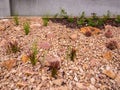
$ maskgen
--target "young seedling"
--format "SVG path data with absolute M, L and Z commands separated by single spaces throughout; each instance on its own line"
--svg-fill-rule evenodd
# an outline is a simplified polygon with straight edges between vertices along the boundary
M 13 17 L 15 24 L 16 25 L 18 26 L 19 24 L 19 19 L 17 15 Z
M 76 49 L 75 48 L 71 48 L 69 45 L 67 52 L 67 59 L 70 59 L 71 61 L 75 61 L 74 60 L 76 56 Z
M 108 10 L 106 15 L 103 15 L 103 21 L 105 21 L 109 19 L 110 17 L 110 10 L 109 12 Z
M 85 12 L 82 12 L 81 16 L 80 17 L 77 21 L 77 24 L 80 25 L 84 25 L 86 20 L 85 16 Z
M 74 60 L 76 56 L 76 49 L 74 48 L 72 48 L 70 55 L 70 60 L 73 61 L 74 61 Z
M 116 23 L 120 23 L 120 15 L 117 15 L 116 19 L 115 20 Z
M 95 27 L 97 24 L 92 18 L 87 18 L 87 22 L 88 26 L 92 26 Z
M 49 21 L 49 17 L 47 15 L 42 18 L 43 22 L 43 25 L 46 26 L 47 26 Z
M 71 23 L 74 22 L 74 18 L 72 17 L 70 17 L 66 20 Z
M 7 53 L 15 53 L 21 50 L 20 49 L 20 48 L 17 41 L 15 40 L 11 40 L 13 41 L 8 41 L 8 44 L 6 50 L 7 48 Z
M 28 57 L 29 56 L 31 63 L 33 66 L 36 65 L 36 64 L 38 60 L 37 56 L 38 52 L 37 46 L 36 43 L 34 43 L 32 49 L 33 50 L 29 53 Z
M 26 35 L 28 35 L 30 31 L 30 26 L 28 22 L 26 22 L 23 24 L 24 30 Z
M 63 9 L 61 9 L 60 14 L 61 17 L 67 19 L 68 17 L 67 12 Z
M 118 47 L 118 43 L 115 41 L 111 41 L 107 43 L 106 42 L 106 47 L 111 50 L 117 49 Z

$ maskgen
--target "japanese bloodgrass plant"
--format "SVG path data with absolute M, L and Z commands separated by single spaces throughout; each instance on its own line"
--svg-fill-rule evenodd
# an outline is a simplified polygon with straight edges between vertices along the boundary
M 60 58 L 54 58 L 50 63 L 49 61 L 50 66 L 49 64 L 49 68 L 51 71 L 51 76 L 55 78 L 57 77 L 58 71 L 60 69 L 61 63 Z
M 37 45 L 38 44 L 34 43 L 32 49 L 30 53 L 29 51 L 29 55 L 28 55 L 32 65 L 34 66 L 34 64 L 35 66 L 38 60 L 37 56 L 38 52 Z
M 66 51 L 67 55 L 67 59 L 71 59 L 69 60 L 74 61 L 76 56 L 76 49 L 73 47 L 68 46 L 67 53 Z
M 17 15 L 15 16 L 13 16 L 14 21 L 15 25 L 17 25 L 18 27 L 19 23 L 19 19 Z
M 17 41 L 15 40 L 11 40 L 10 42 L 9 40 L 6 46 L 6 52 L 9 53 L 16 53 L 21 50 L 20 49 L 20 48 Z
M 30 31 L 30 24 L 27 22 L 26 21 L 23 25 L 24 29 L 26 35 L 28 35 Z

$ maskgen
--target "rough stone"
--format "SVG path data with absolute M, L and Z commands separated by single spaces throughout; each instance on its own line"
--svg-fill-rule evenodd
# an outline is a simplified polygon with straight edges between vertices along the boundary
M 104 70 L 103 73 L 107 76 L 113 79 L 115 79 L 116 75 L 112 70 Z

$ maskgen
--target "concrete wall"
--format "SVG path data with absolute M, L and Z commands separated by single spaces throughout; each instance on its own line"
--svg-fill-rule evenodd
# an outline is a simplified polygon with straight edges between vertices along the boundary
M 112 14 L 117 14 L 115 15 L 119 14 L 120 16 L 120 0 L 10 0 L 10 4 L 9 5 L 9 0 L 0 0 L 0 17 L 5 16 L 9 16 L 11 12 L 12 15 L 18 14 L 19 15 L 47 15 L 45 14 L 49 15 L 53 15 L 59 12 L 61 8 L 65 9 L 69 15 L 77 15 L 81 14 L 82 11 L 85 11 L 86 15 L 89 16 L 90 16 L 92 12 L 93 14 L 93 12 L 98 14 L 100 16 L 104 14 L 109 10 Z
M 46 14 L 53 15 L 61 11 L 59 10 L 62 8 L 63 8 L 69 13 L 67 14 L 78 15 L 83 11 L 85 11 L 87 16 L 91 15 L 92 12 L 96 13 L 100 16 L 104 14 L 109 10 L 112 14 L 120 14 L 120 0 L 11 0 L 13 5 L 12 6 L 12 14 L 17 13 L 15 14 L 22 15 L 44 15 Z
M 10 16 L 10 5 L 9 0 L 0 0 L 0 17 L 2 18 L 3 17 Z

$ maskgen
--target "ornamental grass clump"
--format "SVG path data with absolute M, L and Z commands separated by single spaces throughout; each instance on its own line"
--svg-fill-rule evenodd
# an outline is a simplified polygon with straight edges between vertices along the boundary
M 57 56 L 51 56 L 48 61 L 49 65 L 48 64 L 50 71 L 51 69 L 51 76 L 55 78 L 57 77 L 58 71 L 60 69 L 61 65 L 61 61 L 59 57 Z
M 13 17 L 15 24 L 16 25 L 18 26 L 19 24 L 19 19 L 17 15 Z
M 76 49 L 72 47 L 69 46 L 67 52 L 67 59 L 71 59 L 69 60 L 74 61 L 76 56 Z
M 26 35 L 28 35 L 30 31 L 30 24 L 27 22 L 26 21 L 23 25 L 24 29 Z
M 77 21 L 77 25 L 84 25 L 86 20 L 85 16 L 85 12 L 82 12 L 82 13 L 78 20 Z
M 20 48 L 17 41 L 15 40 L 10 40 L 12 41 L 8 41 L 6 48 L 7 53 L 16 53 L 21 50 L 20 49 Z
M 35 43 L 32 48 L 32 51 L 29 52 L 28 56 L 31 62 L 31 63 L 33 66 L 36 65 L 36 64 L 38 60 L 37 56 L 38 52 L 37 45 Z

